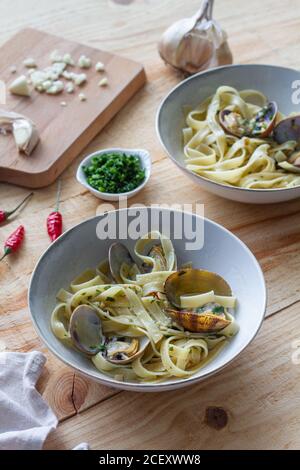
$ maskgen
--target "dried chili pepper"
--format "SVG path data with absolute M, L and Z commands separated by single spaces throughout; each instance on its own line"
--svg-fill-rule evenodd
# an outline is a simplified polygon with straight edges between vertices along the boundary
M 24 205 L 26 201 L 30 199 L 33 196 L 33 192 L 32 192 L 23 199 L 14 209 L 10 211 L 6 211 L 0 210 L 0 224 L 5 221 L 13 214 L 22 206 Z
M 61 190 L 61 183 L 59 180 L 58 185 L 56 207 L 55 211 L 51 212 L 48 217 L 47 220 L 47 231 L 51 241 L 55 241 L 62 233 L 62 215 L 59 211 L 60 196 Z
M 8 255 L 15 252 L 19 249 L 23 242 L 25 233 L 25 227 L 21 225 L 9 236 L 5 243 L 4 248 L 4 254 L 0 260 L 1 261 Z

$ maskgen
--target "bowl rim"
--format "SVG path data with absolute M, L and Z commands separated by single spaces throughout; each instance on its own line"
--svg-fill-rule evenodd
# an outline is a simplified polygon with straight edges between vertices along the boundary
M 96 193 L 100 196 L 111 198 L 127 197 L 128 198 L 143 189 L 148 182 L 151 175 L 151 169 L 152 165 L 151 156 L 149 151 L 145 149 L 114 147 L 107 148 L 101 149 L 86 155 L 81 161 L 77 167 L 76 176 L 77 181 L 87 189 L 92 192 Z M 107 153 L 107 152 L 130 153 L 136 154 L 139 158 L 145 170 L 145 178 L 143 182 L 131 191 L 119 193 L 112 193 L 102 192 L 92 187 L 87 181 L 85 175 L 83 177 L 81 176 L 82 168 L 86 163 L 88 161 L 93 157 L 100 154 Z M 144 165 L 146 161 L 148 165 Z
M 156 210 L 172 212 L 183 212 L 191 215 L 206 221 L 234 238 L 236 242 L 242 245 L 254 263 L 263 288 L 263 306 L 260 319 L 254 333 L 244 346 L 239 349 L 237 353 L 229 361 L 213 370 L 205 373 L 201 377 L 193 376 L 181 379 L 171 379 L 170 382 L 152 383 L 126 382 L 119 381 L 108 376 L 99 377 L 96 367 L 94 372 L 89 372 L 77 365 L 75 365 L 56 350 L 44 336 L 36 319 L 33 314 L 32 297 L 32 286 L 36 275 L 38 275 L 38 269 L 41 263 L 51 250 L 60 243 L 79 227 L 89 223 L 94 220 L 99 219 L 106 214 L 115 212 L 128 211 L 129 208 L 116 209 L 111 211 L 88 218 L 72 227 L 59 236 L 42 254 L 39 258 L 31 275 L 29 285 L 27 298 L 30 316 L 35 330 L 39 337 L 49 350 L 53 354 L 61 361 L 81 374 L 104 385 L 124 390 L 132 390 L 145 392 L 166 391 L 185 387 L 200 382 L 224 369 L 235 361 L 256 337 L 260 329 L 265 318 L 267 303 L 267 290 L 264 275 L 261 267 L 257 259 L 247 245 L 234 234 L 220 224 L 203 216 L 197 214 L 181 211 L 179 209 L 159 208 L 148 206 L 140 206 L 140 209 L 149 211 Z
M 264 193 L 285 192 L 299 190 L 300 186 L 297 186 L 289 188 L 272 188 L 266 189 L 237 187 L 228 185 L 224 183 L 219 183 L 201 175 L 198 175 L 189 170 L 171 154 L 164 143 L 161 131 L 160 130 L 160 120 L 162 109 L 167 102 L 173 98 L 173 94 L 182 86 L 185 86 L 187 82 L 192 81 L 192 80 L 204 75 L 209 75 L 224 69 L 247 68 L 255 68 L 253 67 L 264 68 L 279 69 L 298 73 L 300 79 L 300 73 L 297 69 L 276 65 L 250 63 L 248 64 L 233 64 L 216 67 L 197 73 L 183 80 L 172 88 L 160 103 L 156 113 L 155 122 L 156 133 L 162 147 L 170 159 L 182 170 L 187 174 L 204 181 L 217 187 L 221 187 L 225 189 L 229 189 L 237 192 L 240 191 L 255 193 L 259 194 Z

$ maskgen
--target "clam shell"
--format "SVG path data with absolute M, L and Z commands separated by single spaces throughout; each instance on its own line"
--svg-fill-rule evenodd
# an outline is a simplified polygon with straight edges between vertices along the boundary
M 230 321 L 220 316 L 216 315 L 212 313 L 208 313 L 198 314 L 194 312 L 186 310 L 179 310 L 167 309 L 167 312 L 171 317 L 174 320 L 186 330 L 199 333 L 203 332 L 204 333 L 220 331 L 230 324 Z
M 123 263 L 127 264 L 129 266 L 133 265 L 134 261 L 131 256 L 131 255 L 126 246 L 121 243 L 117 242 L 110 246 L 109 251 L 109 264 L 110 270 L 115 282 L 119 283 L 119 284 L 124 282 L 120 276 L 121 267 Z
M 165 282 L 165 291 L 167 298 L 172 305 L 180 309 L 181 307 L 180 297 L 184 295 L 194 295 L 209 292 L 213 290 L 216 295 L 231 296 L 232 292 L 228 283 L 219 275 L 209 271 L 198 269 L 188 268 L 190 269 L 183 269 L 170 275 Z
M 101 344 L 103 343 L 103 338 L 101 321 L 95 310 L 91 307 L 87 305 L 79 305 L 74 311 L 70 319 L 70 335 L 76 348 L 82 352 L 89 355 L 94 355 L 98 353 L 101 348 Z
M 275 126 L 273 134 L 274 139 L 277 143 L 281 144 L 288 141 L 293 141 L 300 142 L 300 115 L 292 116 L 282 120 Z

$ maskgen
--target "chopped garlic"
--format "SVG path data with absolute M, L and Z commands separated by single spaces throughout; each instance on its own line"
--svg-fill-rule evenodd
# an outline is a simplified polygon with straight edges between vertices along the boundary
M 67 93 L 73 93 L 75 88 L 74 84 L 70 82 L 71 83 L 67 83 L 65 87 Z
M 84 93 L 80 93 L 78 96 L 79 100 L 82 101 L 86 101 L 86 99 L 87 99 L 85 94 Z
M 40 85 L 41 89 L 41 90 L 46 91 L 52 86 L 53 82 L 50 80 L 46 80 Z
M 57 80 L 63 73 L 66 67 L 66 64 L 63 62 L 56 62 L 51 66 L 46 68 L 44 71 L 46 74 L 48 79 L 55 80 Z
M 70 54 L 69 53 L 65 53 L 67 54 L 64 54 L 63 58 L 63 62 L 67 65 L 74 66 L 75 64 L 75 63 Z
M 27 80 L 25 75 L 22 75 L 13 81 L 9 87 L 9 91 L 13 94 L 23 96 L 30 96 L 30 91 Z
M 86 55 L 81 55 L 78 61 L 78 66 L 81 68 L 90 68 L 92 64 L 92 63 L 91 59 L 85 56 Z
M 24 66 L 30 68 L 36 68 L 37 66 L 36 61 L 32 58 L 28 58 L 24 60 L 23 63 Z
M 67 105 L 68 104 L 64 101 L 63 101 L 59 104 L 63 107 L 66 107 Z
M 95 66 L 95 70 L 98 72 L 101 72 L 105 70 L 105 67 L 103 63 L 101 62 L 97 62 Z
M 14 74 L 15 73 L 17 72 L 17 67 L 15 66 L 11 66 L 10 69 L 10 73 Z
M 102 78 L 99 82 L 98 85 L 98 86 L 103 87 L 103 86 L 107 86 L 108 85 L 108 81 L 107 77 Z
M 67 80 L 72 80 L 76 74 L 72 73 L 74 72 L 70 72 L 66 70 L 62 73 L 62 76 Z
M 38 89 L 38 87 L 42 86 L 44 81 L 48 80 L 49 79 L 46 72 L 37 70 L 32 73 L 31 72 L 30 78 L 34 88 Z
M 59 54 L 57 50 L 54 50 L 50 55 L 50 61 L 53 63 L 57 62 L 61 62 L 63 61 L 63 57 Z
M 64 83 L 62 81 L 58 80 L 57 81 L 53 81 L 52 85 L 45 91 L 47 92 L 45 93 L 54 95 L 59 93 L 63 91 L 64 87 Z
M 74 78 L 73 79 L 75 84 L 79 86 L 80 86 L 84 83 L 86 82 L 87 78 L 86 74 L 84 73 L 80 74 L 74 74 Z

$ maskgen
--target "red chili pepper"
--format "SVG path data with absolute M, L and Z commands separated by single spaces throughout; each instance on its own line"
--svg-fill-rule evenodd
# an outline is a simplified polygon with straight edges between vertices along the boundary
M 23 240 L 24 240 L 25 230 L 24 226 L 21 225 L 12 233 L 6 241 L 4 247 L 4 254 L 0 260 L 1 261 L 8 255 L 15 252 L 19 249 L 22 244 Z
M 57 197 L 56 206 L 56 210 L 50 213 L 47 219 L 47 231 L 51 241 L 55 241 L 62 233 L 62 223 L 63 225 L 62 214 L 58 211 L 59 207 L 61 188 L 61 184 L 60 180 L 58 184 Z
M 16 208 L 10 211 L 6 211 L 0 210 L 0 224 L 5 221 L 13 214 L 29 199 L 33 196 L 33 192 L 28 195 L 19 203 Z

